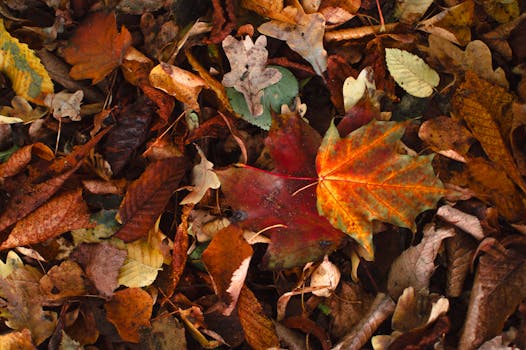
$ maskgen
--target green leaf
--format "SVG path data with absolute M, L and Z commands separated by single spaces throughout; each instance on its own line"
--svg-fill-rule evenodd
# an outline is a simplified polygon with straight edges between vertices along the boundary
M 253 116 L 250 112 L 242 93 L 238 92 L 233 88 L 226 88 L 227 95 L 234 111 L 240 115 L 244 120 L 265 130 L 269 130 L 271 123 L 271 109 L 279 113 L 283 104 L 289 105 L 298 93 L 299 89 L 298 82 L 292 73 L 288 70 L 279 66 L 267 66 L 281 71 L 282 77 L 280 81 L 263 89 L 264 93 L 262 99 L 262 103 L 264 110 L 262 114 L 258 116 Z

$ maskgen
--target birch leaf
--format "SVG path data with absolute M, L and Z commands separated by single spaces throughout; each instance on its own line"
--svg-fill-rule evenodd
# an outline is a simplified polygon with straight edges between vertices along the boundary
M 433 92 L 433 88 L 439 85 L 440 78 L 437 72 L 430 67 L 419 57 L 409 52 L 393 48 L 386 48 L 386 62 L 390 73 L 398 84 L 408 93 L 416 97 L 424 98 L 430 96 Z

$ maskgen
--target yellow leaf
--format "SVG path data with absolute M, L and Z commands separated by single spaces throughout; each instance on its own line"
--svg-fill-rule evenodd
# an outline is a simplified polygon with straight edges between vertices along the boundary
M 24 265 L 22 259 L 12 250 L 8 252 L 7 257 L 5 263 L 4 262 L 0 260 L 0 276 L 1 278 L 5 278 L 10 275 L 12 271 Z
M 386 62 L 390 73 L 398 84 L 408 93 L 414 96 L 423 98 L 432 95 L 434 87 L 438 86 L 440 79 L 439 74 L 426 64 L 420 57 L 403 50 L 392 48 L 386 48 Z
M 31 102 L 39 104 L 43 104 L 43 98 L 48 94 L 53 93 L 54 87 L 47 71 L 33 51 L 25 44 L 21 43 L 7 32 L 4 26 L 2 18 L 0 20 L 0 70 L 8 76 L 12 83 L 12 87 L 16 94 Z

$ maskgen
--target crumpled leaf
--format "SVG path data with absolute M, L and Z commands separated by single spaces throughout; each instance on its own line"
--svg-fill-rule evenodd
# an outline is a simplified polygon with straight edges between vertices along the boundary
M 225 316 L 230 316 L 236 305 L 243 286 L 253 252 L 252 247 L 244 240 L 242 229 L 235 225 L 231 225 L 217 233 L 202 255 L 202 260 L 212 279 L 215 292 L 220 300 L 220 311 Z
M 281 78 L 281 73 L 274 68 L 266 68 L 268 53 L 266 49 L 267 40 L 265 36 L 261 34 L 253 44 L 251 37 L 247 36 L 243 41 L 239 41 L 230 35 L 224 39 L 222 44 L 226 55 L 230 63 L 231 71 L 224 75 L 222 82 L 225 87 L 233 87 L 238 91 L 242 93 L 249 108 L 250 113 L 255 116 L 260 116 L 263 112 L 263 106 L 260 99 L 263 95 L 263 89 L 278 82 Z
M 467 314 L 461 334 L 458 347 L 467 350 L 475 349 L 485 341 L 492 338 L 501 332 L 506 320 L 515 310 L 517 306 L 526 296 L 526 261 L 523 254 L 511 248 L 507 249 L 494 239 L 490 238 L 484 241 L 479 249 L 487 253 L 480 257 L 474 281 Z
M 520 6 L 517 0 L 504 1 L 490 0 L 480 1 L 480 4 L 486 13 L 491 17 L 500 23 L 507 23 L 520 15 Z
M 11 36 L 4 26 L 3 19 L 0 19 L 0 71 L 6 74 L 11 81 L 12 87 L 16 94 L 31 102 L 42 105 L 46 95 L 53 93 L 54 87 L 50 77 L 47 71 L 33 51 L 25 44 L 21 43 L 15 38 Z
M 279 20 L 272 20 L 263 24 L 258 27 L 258 31 L 263 34 L 285 41 L 290 48 L 300 54 L 304 59 L 310 63 L 318 75 L 323 76 L 323 72 L 327 71 L 327 53 L 323 46 L 323 38 L 325 30 L 325 18 L 319 13 L 306 14 L 301 8 L 287 6 L 283 11 L 282 15 L 289 19 L 292 23 Z
M 313 290 L 312 293 L 317 296 L 324 297 L 329 297 L 334 291 L 338 285 L 340 280 L 341 274 L 339 268 L 329 260 L 326 255 L 323 262 L 315 268 L 310 277 L 310 287 L 325 287 L 321 289 Z
M 318 173 L 317 200 L 318 212 L 329 219 L 332 225 L 354 238 L 365 250 L 367 259 L 373 259 L 374 253 L 372 242 L 372 220 L 378 220 L 387 222 L 414 230 L 416 226 L 414 220 L 420 212 L 433 207 L 440 197 L 444 194 L 443 185 L 435 175 L 431 165 L 432 155 L 414 157 L 407 155 L 401 155 L 396 152 L 396 146 L 405 131 L 402 123 L 373 121 L 348 135 L 344 138 L 340 138 L 338 131 L 332 123 L 320 147 L 316 161 L 316 168 Z
M 434 92 L 433 88 L 438 86 L 440 79 L 438 73 L 431 68 L 419 57 L 406 51 L 394 48 L 386 48 L 386 63 L 390 73 L 398 84 L 408 93 L 416 97 L 428 97 Z
M 221 184 L 216 174 L 212 171 L 213 167 L 213 163 L 208 160 L 200 147 L 196 146 L 197 150 L 201 160 L 199 164 L 195 165 L 192 171 L 192 180 L 193 186 L 190 193 L 181 200 L 180 205 L 190 204 L 197 204 L 203 197 L 208 189 L 215 189 L 219 188 Z
M 74 93 L 70 93 L 63 91 L 55 94 L 51 94 L 47 95 L 44 101 L 45 105 L 49 107 L 52 111 L 53 115 L 56 119 L 65 118 L 69 118 L 73 121 L 81 121 L 80 110 L 80 105 L 84 96 L 83 90 L 79 90 Z
M 185 327 L 173 316 L 168 315 L 168 317 L 155 318 L 152 322 L 152 328 L 147 330 L 141 330 L 141 338 L 140 347 L 141 349 L 176 350 L 183 350 L 188 348 L 185 333 Z
M 428 38 L 429 46 L 428 51 L 429 55 L 439 60 L 441 64 L 446 70 L 454 73 L 458 76 L 469 70 L 474 72 L 480 77 L 494 84 L 507 88 L 508 82 L 504 70 L 500 67 L 494 70 L 491 52 L 487 45 L 483 42 L 479 40 L 471 41 L 466 47 L 464 51 L 449 41 L 432 33 Z
M 94 223 L 91 223 L 87 206 L 82 197 L 82 189 L 65 193 L 52 199 L 37 209 L 26 217 L 18 221 L 7 239 L 0 244 L 0 249 L 7 249 L 30 244 L 39 243 L 59 235 L 69 230 L 93 227 Z
M 153 300 L 151 296 L 145 291 L 139 288 L 128 288 L 116 292 L 111 300 L 104 305 L 106 312 L 107 318 L 116 328 L 121 338 L 125 341 L 134 343 L 138 343 L 140 339 L 140 332 L 143 327 L 147 328 L 151 328 L 150 320 L 152 312 Z
M 131 35 L 126 27 L 122 27 L 121 32 L 117 31 L 116 17 L 114 12 L 107 13 L 103 11 L 99 11 L 92 14 L 80 24 L 76 31 L 71 39 L 69 46 L 64 49 L 64 56 L 67 62 L 73 66 L 70 72 L 70 76 L 74 79 L 78 80 L 83 79 L 92 79 L 92 83 L 95 84 L 99 82 L 121 64 L 125 53 L 130 46 L 132 41 Z
M 178 67 L 163 62 L 151 69 L 149 76 L 149 80 L 152 86 L 171 95 L 192 109 L 198 112 L 200 111 L 199 105 L 197 101 L 199 94 L 203 88 L 208 88 L 208 84 L 203 79 L 196 75 Z
M 437 228 L 433 225 L 428 225 L 424 230 L 424 237 L 420 243 L 405 250 L 393 263 L 390 270 L 387 285 L 387 289 L 390 295 L 396 300 L 402 293 L 405 288 L 412 287 L 417 291 L 429 288 L 429 281 L 435 269 L 434 261 L 443 240 L 456 234 L 453 228 Z
M 463 46 L 467 44 L 471 41 L 471 27 L 473 24 L 474 16 L 475 2 L 471 0 L 468 0 L 459 4 L 446 9 L 434 16 L 419 23 L 417 28 L 426 32 L 440 36 L 456 44 Z

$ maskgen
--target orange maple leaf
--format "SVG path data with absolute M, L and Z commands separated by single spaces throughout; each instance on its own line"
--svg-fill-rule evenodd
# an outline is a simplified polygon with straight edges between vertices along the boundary
M 397 143 L 404 133 L 404 123 L 373 121 L 341 139 L 334 124 L 329 128 L 319 149 L 316 161 L 316 169 L 318 174 L 317 199 L 318 212 L 329 219 L 332 225 L 351 236 L 365 248 L 367 259 L 374 259 L 374 250 L 372 240 L 372 220 L 379 220 L 415 230 L 415 217 L 422 211 L 432 208 L 444 193 L 443 185 L 435 175 L 431 163 L 433 155 L 415 156 L 404 155 L 397 153 Z
M 123 57 L 127 50 L 131 44 L 131 35 L 127 28 L 123 26 L 120 34 L 117 30 L 116 21 L 116 17 L 114 13 L 96 12 L 80 25 L 71 40 L 69 46 L 64 49 L 64 55 L 67 62 L 73 65 L 69 75 L 74 79 L 78 80 L 85 79 L 92 79 L 93 84 L 100 82 L 103 78 L 122 63 Z

